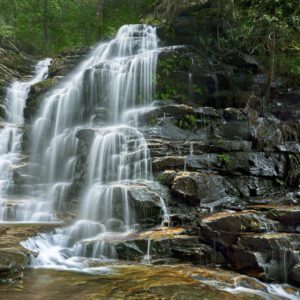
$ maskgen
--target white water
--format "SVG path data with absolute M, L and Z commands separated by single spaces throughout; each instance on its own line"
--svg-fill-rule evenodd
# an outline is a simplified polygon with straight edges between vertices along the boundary
M 46 59 L 37 63 L 33 77 L 27 81 L 22 82 L 18 81 L 15 82 L 8 88 L 5 101 L 6 101 L 6 123 L 1 124 L 0 135 L 0 216 L 0 220 L 3 221 L 14 220 L 18 219 L 16 208 L 18 206 L 18 202 L 12 203 L 7 199 L 8 190 L 13 188 L 13 170 L 22 158 L 21 154 L 22 130 L 21 126 L 23 125 L 24 121 L 23 111 L 25 107 L 28 94 L 32 85 L 42 80 L 47 76 L 50 59 Z
M 33 216 L 40 215 L 40 221 L 47 221 L 50 213 L 52 220 L 57 220 L 57 211 L 69 210 L 66 204 L 76 183 L 74 183 L 79 150 L 82 146 L 77 137 L 85 130 L 92 136 L 85 166 L 85 180 L 79 192 L 80 201 L 77 219 L 67 228 L 57 229 L 54 234 L 44 234 L 27 241 L 22 245 L 40 254 L 31 263 L 37 267 L 80 269 L 87 268 L 93 259 L 115 259 L 116 255 L 114 247 L 105 241 L 109 239 L 122 237 L 133 231 L 137 224 L 137 211 L 128 191 L 137 189 L 152 180 L 151 160 L 145 138 L 137 128 L 129 125 L 137 126 L 136 115 L 150 105 L 153 99 L 156 62 L 159 51 L 155 28 L 144 25 L 126 25 L 120 29 L 115 39 L 107 43 L 98 45 L 72 75 L 43 101 L 42 108 L 33 128 L 31 172 L 31 176 L 42 179 L 30 193 L 45 199 L 44 204 L 47 208 L 42 210 L 47 211 L 46 220 L 40 211 L 36 210 Z M 167 219 L 167 210 L 163 199 L 158 196 L 162 218 Z M 104 112 L 105 119 L 97 122 L 98 112 Z M 146 210 L 143 214 L 148 215 Z

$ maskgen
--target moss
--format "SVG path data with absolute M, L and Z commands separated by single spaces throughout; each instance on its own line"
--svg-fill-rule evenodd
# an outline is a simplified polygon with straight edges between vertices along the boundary
M 228 162 L 229 160 L 229 156 L 227 154 L 223 153 L 224 154 L 219 154 L 217 155 L 218 159 L 219 159 L 224 163 Z
M 178 126 L 182 129 L 190 130 L 198 128 L 197 127 L 197 123 L 196 125 L 197 120 L 195 116 L 193 115 L 187 115 L 182 119 L 178 121 Z

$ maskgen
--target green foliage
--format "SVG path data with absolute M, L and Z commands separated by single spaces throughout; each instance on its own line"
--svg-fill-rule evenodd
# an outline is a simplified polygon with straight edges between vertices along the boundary
M 9 37 L 13 35 L 13 28 L 11 26 L 7 25 L 5 21 L 1 15 L 0 16 L 0 35 L 2 36 Z
M 196 129 L 197 127 L 196 121 L 197 122 L 195 115 L 188 115 L 183 118 L 184 119 L 179 120 L 178 125 L 181 129 L 190 130 Z
M 229 156 L 227 154 L 223 153 L 224 154 L 218 154 L 217 157 L 224 163 L 228 162 L 229 160 Z
M 290 84 L 298 85 L 300 81 L 300 63 L 298 59 L 300 47 L 300 6 L 298 0 L 266 0 L 262 1 L 258 0 L 235 0 L 235 17 L 233 21 L 231 39 L 227 39 L 229 47 L 234 46 L 255 55 L 260 56 L 261 60 L 266 62 L 266 66 L 268 70 L 268 88 L 270 89 L 275 75 L 280 75 L 290 79 Z
M 158 121 L 156 116 L 152 116 L 150 120 L 150 124 L 153 126 L 157 124 Z
M 125 24 L 136 23 L 139 21 L 140 14 L 149 8 L 154 0 L 148 0 L 144 1 L 138 0 L 8 0 L 0 0 L 0 35 L 13 36 L 19 41 L 32 44 L 39 50 L 45 54 L 51 54 L 67 47 L 89 45 L 114 34 L 119 27 Z
M 163 185 L 165 184 L 165 177 L 161 174 L 159 175 L 158 175 L 156 179 L 157 179 L 158 182 Z

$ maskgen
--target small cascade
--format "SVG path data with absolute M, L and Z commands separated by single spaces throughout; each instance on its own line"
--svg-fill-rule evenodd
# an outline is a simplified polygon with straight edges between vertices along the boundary
M 151 239 L 149 239 L 147 243 L 147 252 L 145 256 L 144 257 L 142 262 L 147 263 L 145 264 L 150 264 L 151 262 Z
M 9 190 L 13 190 L 13 170 L 20 162 L 22 158 L 21 151 L 21 145 L 23 132 L 21 127 L 24 122 L 23 112 L 25 107 L 28 94 L 32 85 L 42 80 L 47 76 L 50 60 L 48 58 L 37 63 L 33 77 L 27 81 L 22 82 L 18 81 L 15 82 L 8 88 L 5 100 L 6 102 L 6 123 L 2 124 L 0 131 L 0 167 L 1 171 L 0 176 L 0 220 L 3 221 L 12 221 L 10 220 L 18 221 L 19 219 L 18 215 L 22 209 L 18 210 L 18 206 L 23 204 L 19 201 L 12 202 L 8 197 Z
M 80 198 L 77 219 L 70 226 L 56 230 L 53 234 L 42 234 L 23 243 L 24 246 L 40 254 L 31 263 L 37 267 L 65 268 L 82 270 L 89 267 L 92 259 L 116 259 L 117 255 L 111 240 L 123 238 L 135 229 L 141 214 L 147 215 L 147 210 L 136 208 L 143 205 L 143 199 L 139 205 L 129 196 L 129 192 L 138 190 L 152 184 L 151 158 L 144 135 L 138 130 L 138 114 L 152 108 L 151 104 L 154 93 L 154 80 L 157 58 L 159 51 L 155 28 L 145 25 L 126 25 L 120 29 L 115 39 L 107 43 L 98 45 L 72 75 L 43 101 L 39 116 L 35 122 L 32 134 L 32 160 L 30 166 L 31 176 L 41 180 L 30 190 L 31 195 L 39 195 L 50 208 L 49 212 L 53 221 L 58 219 L 57 212 L 68 212 L 68 201 L 71 191 L 79 185 L 74 180 L 79 163 L 78 154 L 82 149 L 82 142 L 88 150 L 85 163 L 79 167 L 85 171 L 85 181 L 80 184 Z M 157 204 L 160 208 L 164 223 L 169 219 L 165 201 L 157 195 Z M 88 142 L 84 142 L 79 138 L 86 132 Z M 37 210 L 34 215 L 39 214 L 43 221 L 43 214 Z

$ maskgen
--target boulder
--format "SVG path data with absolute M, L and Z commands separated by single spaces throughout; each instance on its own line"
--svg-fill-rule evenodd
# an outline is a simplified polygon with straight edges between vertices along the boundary
M 289 281 L 293 284 L 299 286 L 300 286 L 300 264 L 298 264 L 294 266 L 290 271 L 288 277 L 289 275 Z
M 226 192 L 225 184 L 224 180 L 221 176 L 203 173 L 189 172 L 180 172 L 175 178 L 172 186 L 171 191 L 177 201 L 186 203 L 190 205 L 207 207 L 213 209 L 214 207 L 230 201 L 231 199 Z
M 9 279 L 20 279 L 22 276 L 22 272 L 25 268 L 27 264 L 28 260 L 27 256 L 22 252 L 20 251 L 8 251 L 10 250 L 2 251 L 0 249 L 0 282 Z
M 280 207 L 275 207 L 268 211 L 267 216 L 268 218 L 284 223 L 296 225 L 300 225 L 300 207 L 298 206 L 278 206 Z

